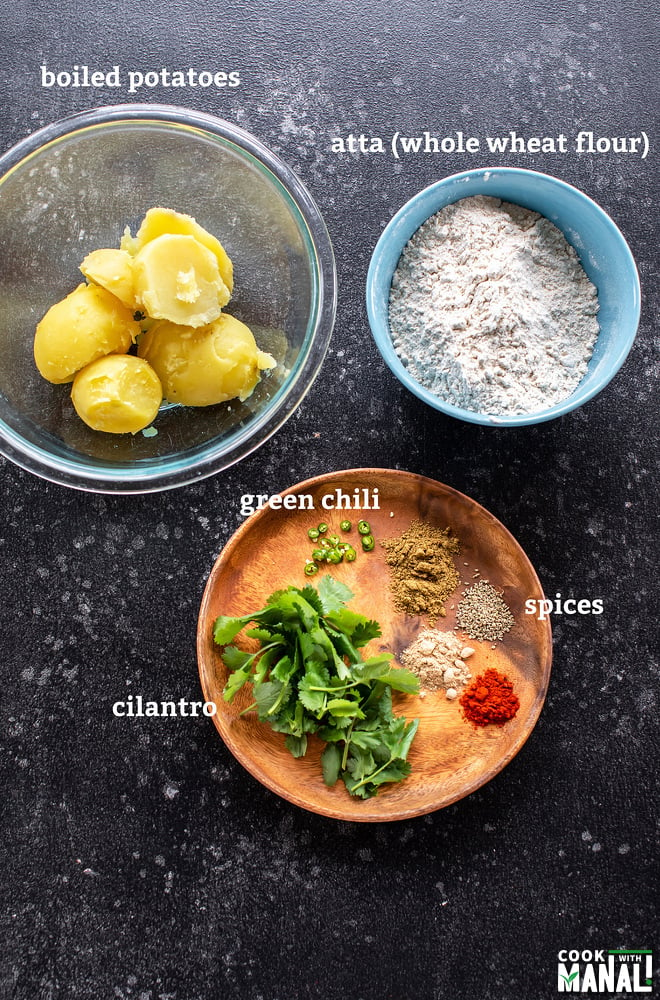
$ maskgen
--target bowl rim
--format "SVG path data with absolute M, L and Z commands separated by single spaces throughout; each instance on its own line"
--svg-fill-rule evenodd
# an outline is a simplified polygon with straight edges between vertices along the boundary
M 266 407 L 227 439 L 213 445 L 213 441 L 189 448 L 180 459 L 157 458 L 146 465 L 140 460 L 99 467 L 93 458 L 60 456 L 26 439 L 0 417 L 0 453 L 25 470 L 54 483 L 90 492 L 129 494 L 155 492 L 189 484 L 227 469 L 262 446 L 296 410 L 313 384 L 327 351 L 334 325 L 337 306 L 337 278 L 335 258 L 330 236 L 318 205 L 301 179 L 278 155 L 245 129 L 215 115 L 169 104 L 131 103 L 108 105 L 71 113 L 36 130 L 0 154 L 0 187 L 8 177 L 53 144 L 81 133 L 104 128 L 140 124 L 187 129 L 200 137 L 212 138 L 241 152 L 283 195 L 299 229 L 309 258 L 313 284 L 310 315 L 298 359 Z
M 415 395 L 434 409 L 465 422 L 494 427 L 527 426 L 552 420 L 576 409 L 598 394 L 613 378 L 622 366 L 631 350 L 637 333 L 641 311 L 641 290 L 637 266 L 627 241 L 613 220 L 593 199 L 576 187 L 550 174 L 522 167 L 486 166 L 451 174 L 428 185 L 416 193 L 401 206 L 383 229 L 371 256 L 366 279 L 366 305 L 371 332 L 381 356 L 394 375 Z M 504 415 L 483 414 L 464 409 L 444 400 L 423 386 L 411 376 L 397 355 L 392 344 L 387 315 L 387 300 L 392 276 L 404 247 L 421 225 L 442 208 L 471 194 L 460 189 L 460 184 L 482 179 L 487 182 L 496 174 L 538 179 L 541 184 L 562 189 L 585 204 L 588 208 L 606 227 L 616 242 L 627 264 L 633 293 L 628 334 L 620 344 L 606 371 L 583 389 L 584 378 L 568 398 L 551 407 L 528 414 Z M 392 268 L 385 264 L 384 256 L 389 254 L 394 245 L 400 250 Z M 454 195 L 438 204 L 438 194 L 446 191 L 452 185 L 457 186 Z M 575 246 L 578 255 L 582 257 L 580 246 Z

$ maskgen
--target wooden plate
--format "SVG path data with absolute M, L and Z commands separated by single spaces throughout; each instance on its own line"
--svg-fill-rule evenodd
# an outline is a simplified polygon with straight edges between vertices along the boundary
M 506 528 L 480 505 L 447 486 L 408 472 L 359 468 L 312 479 L 286 490 L 281 497 L 312 498 L 314 510 L 264 508 L 250 516 L 229 541 L 212 569 L 201 604 L 197 642 L 200 677 L 205 699 L 216 704 L 215 725 L 228 748 L 247 770 L 265 786 L 294 804 L 325 816 L 359 822 L 400 820 L 438 810 L 469 794 L 493 778 L 520 750 L 540 714 L 549 682 L 552 646 L 550 624 L 525 613 L 525 600 L 543 598 L 540 582 L 524 552 Z M 456 563 L 463 580 L 472 583 L 475 569 L 501 591 L 517 622 L 499 643 L 468 641 L 476 651 L 469 661 L 473 677 L 491 666 L 510 675 L 520 700 L 518 715 L 503 726 L 476 727 L 464 719 L 457 701 L 449 702 L 443 691 L 417 696 L 395 696 L 395 712 L 421 721 L 409 757 L 413 773 L 401 783 L 385 787 L 367 801 L 351 797 L 340 780 L 333 789 L 323 785 L 319 758 L 324 744 L 312 739 L 305 758 L 293 759 L 284 745 L 284 737 L 258 721 L 252 712 L 240 718 L 240 711 L 251 702 L 249 685 L 228 705 L 221 694 L 228 674 L 212 636 L 213 621 L 220 614 L 240 616 L 264 606 L 267 597 L 276 589 L 318 582 L 319 576 L 308 579 L 302 570 L 313 549 L 306 530 L 324 519 L 336 530 L 342 517 L 368 519 L 378 544 L 372 553 L 363 553 L 359 545 L 356 561 L 329 567 L 332 575 L 346 583 L 355 595 L 349 607 L 379 621 L 383 635 L 368 646 L 370 654 L 386 649 L 399 655 L 428 621 L 395 611 L 390 590 L 390 573 L 379 541 L 400 535 L 416 518 L 441 528 L 450 527 L 462 544 Z M 372 497 L 377 488 L 380 510 L 324 511 L 322 498 L 342 494 Z M 447 617 L 439 619 L 438 628 L 452 628 L 462 585 L 447 603 Z

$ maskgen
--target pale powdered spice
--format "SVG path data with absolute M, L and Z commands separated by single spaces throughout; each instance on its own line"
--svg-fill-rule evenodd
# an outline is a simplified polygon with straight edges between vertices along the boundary
M 552 406 L 569 397 L 584 376 L 599 331 L 597 291 L 585 273 L 576 253 L 559 230 L 545 218 L 525 208 L 489 197 L 473 196 L 448 205 L 422 225 L 405 247 L 392 280 L 389 308 L 390 329 L 395 350 L 415 380 L 446 401 L 470 411 L 493 415 L 531 413 Z
M 401 655 L 401 662 L 419 677 L 422 691 L 445 690 L 448 700 L 453 700 L 472 677 L 465 660 L 473 654 L 474 650 L 466 645 L 452 632 L 435 629 L 423 629 L 411 645 L 406 648 Z

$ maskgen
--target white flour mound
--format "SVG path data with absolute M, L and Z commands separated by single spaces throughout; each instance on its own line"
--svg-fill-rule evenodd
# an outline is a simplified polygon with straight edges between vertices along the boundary
M 489 197 L 473 196 L 447 206 L 422 225 L 405 247 L 392 280 L 389 307 L 390 329 L 395 350 L 415 379 L 444 400 L 471 411 L 491 415 L 531 413 L 554 405 L 570 396 L 584 375 L 599 331 L 597 291 L 586 275 L 576 253 L 559 230 L 545 218 L 525 208 Z

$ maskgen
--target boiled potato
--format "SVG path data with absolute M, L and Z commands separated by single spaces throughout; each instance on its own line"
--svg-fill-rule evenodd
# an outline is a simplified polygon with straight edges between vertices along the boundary
M 233 287 L 233 267 L 230 259 L 219 240 L 202 227 L 191 216 L 161 207 L 155 207 L 148 210 L 135 237 L 130 237 L 130 231 L 125 233 L 121 243 L 122 248 L 135 255 L 149 242 L 163 235 L 190 235 L 213 253 L 217 260 L 220 276 L 231 294 Z
M 84 422 L 94 430 L 112 433 L 136 433 L 150 425 L 157 413 L 162 401 L 162 387 L 157 375 L 146 361 L 133 355 L 108 355 L 93 362 L 77 373 L 73 382 L 71 397 L 75 410 Z
M 195 327 L 204 326 L 218 317 L 222 307 L 229 301 L 230 293 L 220 275 L 217 260 L 213 253 L 190 235 L 162 235 L 148 242 L 137 254 L 133 260 L 135 291 L 138 304 L 149 317 L 168 320 L 174 323 Z
M 111 293 L 100 286 L 81 284 L 65 298 L 51 307 L 37 326 L 34 343 L 34 356 L 37 367 L 42 376 L 53 383 L 70 382 L 78 371 L 97 358 L 110 354 L 127 352 L 140 333 L 140 327 L 133 319 L 132 313 Z
M 170 401 L 190 406 L 206 406 L 236 398 L 243 401 L 251 394 L 259 380 L 261 371 L 275 367 L 276 363 L 272 356 L 259 350 L 249 327 L 228 314 L 223 314 L 212 323 L 194 330 L 169 322 L 158 323 L 145 334 L 138 347 L 139 355 L 149 361 L 161 380 L 165 397 Z
M 128 308 L 134 312 L 138 309 L 135 297 L 133 266 L 133 257 L 124 250 L 109 248 L 94 251 L 86 256 L 80 266 L 80 270 L 89 281 L 106 289 L 112 293 Z

